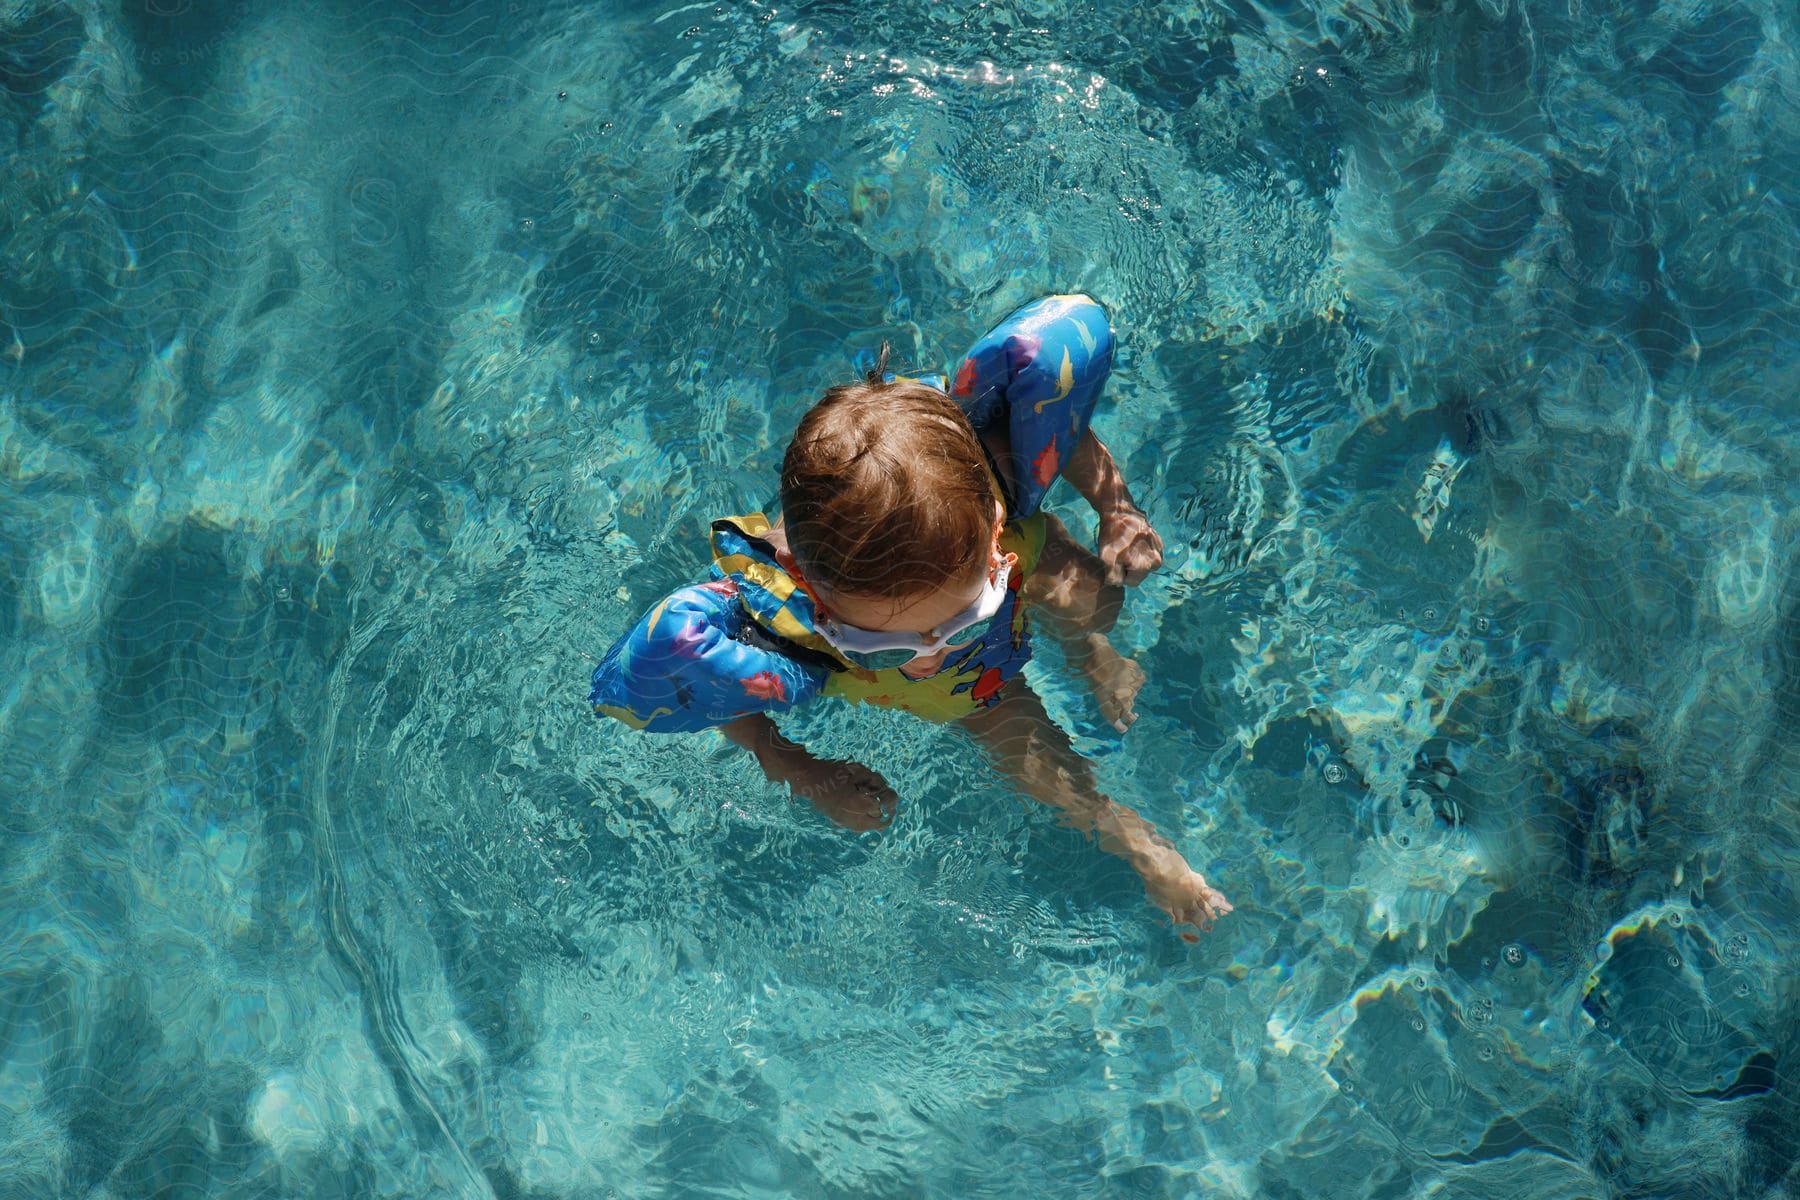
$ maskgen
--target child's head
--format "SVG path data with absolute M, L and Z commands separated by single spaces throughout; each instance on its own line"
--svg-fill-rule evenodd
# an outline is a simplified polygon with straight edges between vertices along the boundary
M 964 592 L 979 594 L 1003 512 L 984 453 L 966 416 L 946 394 L 925 384 L 909 381 L 882 382 L 888 350 L 885 344 L 876 366 L 862 382 L 832 387 L 802 420 L 786 452 L 781 475 L 781 501 L 789 551 L 814 594 L 897 612 L 939 594 L 950 605 Z

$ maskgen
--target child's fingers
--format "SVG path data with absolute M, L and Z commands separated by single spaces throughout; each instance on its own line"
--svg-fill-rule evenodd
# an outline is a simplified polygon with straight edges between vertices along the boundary
M 1163 558 L 1161 539 L 1151 531 L 1147 530 L 1144 536 L 1135 543 L 1130 568 L 1140 580 L 1162 564 Z
M 1113 548 L 1109 547 L 1102 551 L 1102 562 L 1106 569 L 1105 576 L 1105 583 L 1109 586 L 1118 586 L 1129 583 L 1127 568 L 1119 561 L 1119 556 Z
M 1116 543 L 1102 547 L 1100 557 L 1106 569 L 1106 581 L 1109 586 L 1136 586 L 1152 571 L 1162 564 L 1161 542 L 1152 532 L 1144 531 L 1123 544 Z

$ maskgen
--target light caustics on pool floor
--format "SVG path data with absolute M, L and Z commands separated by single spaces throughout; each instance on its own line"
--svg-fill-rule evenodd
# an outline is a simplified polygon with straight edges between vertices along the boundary
M 0 425 L 0 830 L 0 1196 L 646 1196 L 1789 1197 L 1795 1187 L 1795 619 L 1794 520 L 1796 15 L 1782 3 L 1310 5 L 287 6 L 31 2 L 0 18 Z M 937 368 L 1016 302 L 1078 287 L 1110 306 L 1122 351 L 1098 425 L 1169 546 L 1116 633 L 1151 675 L 1130 734 L 1112 735 L 1047 651 L 1030 672 L 1118 797 L 1150 814 L 1239 906 L 1194 947 L 1157 922 L 1130 872 L 1016 800 L 955 736 L 888 714 L 819 708 L 789 726 L 823 753 L 865 758 L 904 792 L 894 828 L 857 839 L 795 807 L 717 739 L 632 737 L 583 711 L 590 662 L 655 597 L 705 571 L 705 519 L 767 503 L 787 433 L 811 399 L 885 336 L 911 366 Z

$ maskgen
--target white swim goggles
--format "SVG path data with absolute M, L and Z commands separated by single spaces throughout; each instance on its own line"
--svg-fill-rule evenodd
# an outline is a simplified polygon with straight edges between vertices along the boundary
M 928 633 L 868 630 L 842 623 L 823 615 L 814 624 L 818 633 L 851 663 L 869 670 L 895 669 L 920 657 L 933 656 L 950 645 L 976 642 L 987 636 L 1006 599 L 1010 572 L 1017 562 L 1017 555 L 1008 551 L 990 574 L 987 585 L 971 606 Z

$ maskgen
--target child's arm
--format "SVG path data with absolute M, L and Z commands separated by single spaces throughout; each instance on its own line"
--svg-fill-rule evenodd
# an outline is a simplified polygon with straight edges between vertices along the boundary
M 1123 475 L 1106 446 L 1089 430 L 1078 444 L 1064 467 L 1063 475 L 1091 504 L 1100 518 L 1097 539 L 1099 555 L 1106 568 L 1106 582 L 1135 585 L 1163 562 L 1163 542 L 1132 498 Z
M 1050 719 L 1041 701 L 1021 680 L 1015 680 L 1000 703 L 962 721 L 992 753 L 996 766 L 1037 801 L 1063 810 L 1070 826 L 1097 833 L 1101 848 L 1128 861 L 1143 879 L 1150 898 L 1175 921 L 1208 929 L 1217 917 L 1233 910 L 1228 901 L 1193 870 L 1173 844 L 1133 810 L 1117 804 L 1098 791 L 1088 762 L 1073 748 L 1065 732 Z
M 653 608 L 631 631 L 614 643 L 594 672 L 589 700 L 595 714 L 615 719 L 632 729 L 657 733 L 720 729 L 729 739 L 751 751 L 770 780 L 785 783 L 837 823 L 859 830 L 880 828 L 889 822 L 896 796 L 877 773 L 859 764 L 820 760 L 780 734 L 768 711 L 785 711 L 818 695 L 826 673 L 782 654 L 731 636 L 746 619 L 730 579 L 681 588 Z
M 1098 399 L 1110 372 L 1115 340 L 1104 308 L 1085 295 L 1050 296 L 1018 309 L 975 343 L 956 373 L 952 393 L 991 452 L 1001 473 L 1011 516 L 1018 518 L 1036 512 L 1056 476 L 1063 475 L 1088 499 L 1099 515 L 1098 545 L 1109 583 L 1135 584 L 1162 562 L 1162 541 L 1136 505 L 1112 456 L 1089 429 Z
M 818 759 L 805 747 L 782 736 L 774 721 L 762 713 L 738 718 L 719 727 L 729 740 L 751 752 L 770 781 L 789 785 L 794 794 L 808 799 L 822 814 L 841 826 L 861 832 L 885 827 L 890 823 L 898 796 L 878 773 L 858 762 Z

